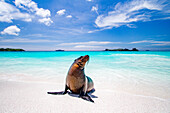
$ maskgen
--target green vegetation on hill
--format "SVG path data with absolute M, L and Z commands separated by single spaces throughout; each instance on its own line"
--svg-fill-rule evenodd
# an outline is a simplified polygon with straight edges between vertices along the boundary
M 17 49 L 7 48 L 0 48 L 0 51 L 26 51 L 22 49 Z
M 138 49 L 134 48 L 131 49 L 133 50 L 125 49 L 127 48 L 123 49 L 121 48 L 119 49 L 106 49 L 103 51 L 140 51 Z

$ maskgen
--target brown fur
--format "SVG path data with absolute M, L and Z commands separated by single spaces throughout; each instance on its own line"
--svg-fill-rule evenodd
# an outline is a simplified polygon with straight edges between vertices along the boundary
M 82 57 L 81 57 L 75 60 L 73 64 L 71 66 L 68 72 L 66 80 L 66 84 L 73 93 L 80 93 L 81 88 L 87 86 L 85 90 L 84 88 L 85 92 L 88 92 L 92 90 L 93 88 L 93 82 L 90 77 L 90 82 L 89 80 L 85 74 L 84 73 L 84 67 L 86 63 L 89 59 L 89 56 L 87 55 Z

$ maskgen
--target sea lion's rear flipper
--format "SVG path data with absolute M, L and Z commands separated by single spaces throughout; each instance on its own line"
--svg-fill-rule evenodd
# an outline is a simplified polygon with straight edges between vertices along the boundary
M 65 91 L 57 92 L 47 92 L 48 94 L 59 95 L 63 95 L 67 93 L 68 91 L 67 92 L 68 88 L 66 84 L 65 89 Z
M 66 91 L 66 93 L 63 91 L 59 92 L 47 92 L 48 94 L 59 95 L 63 95 L 67 93 Z

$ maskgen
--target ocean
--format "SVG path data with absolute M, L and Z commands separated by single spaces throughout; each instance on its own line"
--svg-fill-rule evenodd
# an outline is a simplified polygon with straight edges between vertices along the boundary
M 85 67 L 85 74 L 93 79 L 97 91 L 97 87 L 101 87 L 106 90 L 119 91 L 131 94 L 139 95 L 144 96 L 154 97 L 166 99 L 170 99 L 170 51 L 136 51 L 138 52 L 132 51 L 127 52 L 113 51 L 83 51 L 79 52 L 79 51 L 50 52 L 31 52 L 0 52 L 0 80 L 12 81 L 25 82 L 38 82 L 49 83 L 64 84 L 66 75 L 70 67 L 74 60 L 80 56 L 86 55 L 90 55 L 90 61 Z

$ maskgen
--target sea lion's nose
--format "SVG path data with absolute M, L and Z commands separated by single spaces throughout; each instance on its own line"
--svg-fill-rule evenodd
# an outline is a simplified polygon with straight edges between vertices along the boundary
M 87 61 L 89 60 L 89 55 L 85 55 L 84 58 L 88 60 Z

